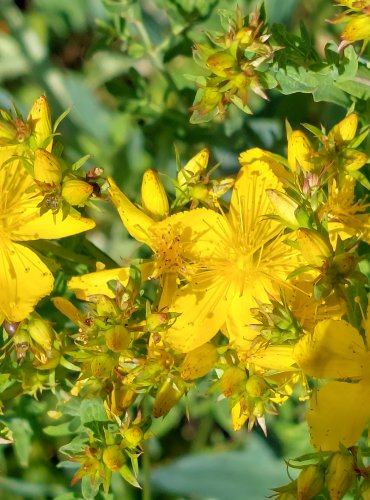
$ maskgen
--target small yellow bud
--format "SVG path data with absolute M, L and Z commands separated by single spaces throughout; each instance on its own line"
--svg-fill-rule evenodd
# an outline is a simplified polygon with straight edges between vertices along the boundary
M 127 349 L 130 343 L 130 334 L 127 328 L 122 325 L 115 325 L 104 332 L 106 344 L 108 348 L 114 352 L 119 352 Z
M 249 396 L 254 397 L 259 397 L 264 394 L 267 388 L 267 384 L 263 378 L 257 375 L 253 375 L 248 378 L 248 379 L 246 383 L 246 390 Z
M 299 475 L 297 479 L 297 486 L 298 500 L 312 500 L 320 493 L 324 486 L 324 474 L 322 469 L 318 465 L 311 464 L 304 468 Z
M 304 133 L 300 131 L 293 131 L 288 140 L 288 163 L 292 171 L 295 172 L 298 165 L 306 171 L 312 170 L 314 166 L 311 160 L 312 154 L 312 147 L 308 139 Z
M 328 135 L 328 139 L 335 142 L 336 145 L 340 145 L 344 142 L 350 142 L 355 137 L 358 125 L 358 117 L 356 113 L 352 113 L 346 117 L 334 126 L 330 131 Z
M 143 431 L 138 427 L 130 427 L 123 433 L 123 437 L 127 443 L 128 447 L 135 447 L 140 444 L 140 443 L 143 439 L 144 435 Z
M 106 378 L 110 376 L 112 372 L 113 368 L 115 364 L 114 360 L 108 355 L 101 354 L 94 357 L 91 363 L 91 372 L 94 377 L 99 378 Z
M 202 377 L 208 373 L 214 366 L 216 362 L 218 357 L 216 348 L 212 343 L 207 343 L 187 353 L 181 367 L 181 376 L 183 380 L 191 380 Z
M 209 70 L 215 74 L 222 77 L 227 77 L 229 74 L 231 69 L 235 66 L 237 66 L 237 62 L 235 58 L 228 52 L 218 52 L 208 57 L 206 64 Z
M 83 206 L 87 202 L 91 195 L 93 191 L 93 186 L 86 182 L 82 180 L 76 179 L 70 179 L 63 182 L 62 187 L 62 196 L 67 203 L 74 206 Z
M 209 192 L 207 186 L 204 184 L 200 184 L 198 183 L 191 188 L 190 194 L 191 198 L 202 201 L 206 201 L 209 197 Z
M 144 173 L 142 181 L 141 190 L 142 206 L 146 213 L 156 221 L 161 220 L 167 216 L 169 212 L 169 204 L 166 192 L 160 179 L 156 171 L 151 168 Z
M 169 313 L 160 312 L 158 313 L 150 313 L 146 319 L 146 324 L 147 330 L 151 333 L 156 333 L 166 329 L 166 326 L 171 318 L 169 314 Z
M 38 149 L 35 151 L 34 168 L 34 176 L 35 180 L 44 183 L 55 186 L 59 184 L 62 178 L 62 171 L 60 161 L 59 159 L 44 149 Z
M 105 465 L 112 471 L 117 471 L 122 468 L 125 463 L 125 456 L 119 445 L 111 445 L 104 449 L 102 458 Z
M 295 213 L 298 207 L 298 204 L 284 193 L 273 189 L 267 189 L 266 192 L 276 212 L 281 218 L 284 222 L 285 221 L 290 228 L 295 229 L 299 226 L 298 225 Z
M 50 324 L 42 319 L 34 318 L 29 321 L 28 326 L 28 331 L 31 338 L 35 342 L 47 352 L 51 351 L 54 338 L 55 334 L 53 329 Z
M 184 388 L 180 387 L 175 383 L 173 379 L 167 378 L 166 380 L 159 388 L 156 395 L 153 408 L 153 414 L 156 419 L 167 414 L 177 403 L 181 398 L 184 393 Z
M 34 103 L 28 116 L 27 121 L 30 125 L 32 131 L 32 135 L 35 139 L 36 145 L 38 147 L 45 147 L 48 152 L 50 152 L 52 148 L 52 139 L 46 146 L 45 142 L 47 138 L 51 136 L 52 132 L 51 117 L 50 108 L 46 96 L 40 96 Z
M 345 454 L 340 452 L 335 452 L 332 457 L 325 474 L 327 487 L 329 491 L 330 500 L 341 500 L 345 494 L 350 488 L 356 476 L 354 470 L 354 460 L 352 454 L 348 453 Z
M 227 368 L 220 379 L 221 389 L 224 395 L 228 397 L 232 395 L 237 392 L 241 383 L 246 382 L 247 377 L 245 371 L 237 367 L 231 367 Z
M 199 180 L 199 178 L 206 170 L 208 164 L 209 156 L 209 151 L 206 147 L 198 153 L 192 158 L 189 161 L 178 173 L 177 178 L 178 183 L 179 187 L 184 187 L 190 182 Z
M 330 256 L 332 255 L 333 251 L 329 242 L 317 231 L 305 228 L 300 228 L 297 232 L 297 238 L 300 250 L 303 256 L 309 265 L 316 267 L 321 267 Z

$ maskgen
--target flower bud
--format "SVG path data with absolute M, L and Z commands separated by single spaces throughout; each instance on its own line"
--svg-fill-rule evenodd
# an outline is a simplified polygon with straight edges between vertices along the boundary
M 320 493 L 324 486 L 324 474 L 322 469 L 318 465 L 311 464 L 304 468 L 299 475 L 297 479 L 297 486 L 298 500 L 312 500 Z
M 160 418 L 158 417 L 164 416 L 174 407 L 181 398 L 184 393 L 184 388 L 180 387 L 175 383 L 173 379 L 167 378 L 166 380 L 159 388 L 156 395 L 153 408 L 153 414 L 155 418 Z
M 355 270 L 357 263 L 357 259 L 354 254 L 346 253 L 342 253 L 344 254 L 336 255 L 333 259 L 331 270 L 335 273 L 342 276 L 346 276 L 350 274 Z
M 102 458 L 105 465 L 112 471 L 117 471 L 122 468 L 126 461 L 125 456 L 119 445 L 110 445 L 104 449 Z
M 314 267 L 321 267 L 328 258 L 332 255 L 333 251 L 329 242 L 317 231 L 305 228 L 300 228 L 297 232 L 297 238 L 300 250 L 308 264 Z
M 329 491 L 330 500 L 340 500 L 350 488 L 355 478 L 354 465 L 354 460 L 352 454 L 348 453 L 345 454 L 340 452 L 335 452 L 330 461 L 325 475 L 327 487 Z
M 40 356 L 40 360 L 35 360 L 37 359 L 36 357 L 34 361 L 33 364 L 38 370 L 52 370 L 56 368 L 59 364 L 61 356 L 60 352 L 53 348 L 51 350 L 47 352 L 46 356 Z
M 288 139 L 288 163 L 292 171 L 295 172 L 297 169 L 298 165 L 306 171 L 312 170 L 314 166 L 311 161 L 312 151 L 312 147 L 308 139 L 304 133 L 298 130 L 293 132 Z
M 144 434 L 142 430 L 138 427 L 134 426 L 136 427 L 130 427 L 123 433 L 123 437 L 128 447 L 132 448 L 138 446 L 141 442 L 143 440 Z
M 107 355 L 101 354 L 102 355 L 97 355 L 92 359 L 91 364 L 91 372 L 94 377 L 99 378 L 106 378 L 110 376 L 112 372 L 115 362 L 111 357 Z
M 190 194 L 191 198 L 202 201 L 206 201 L 209 197 L 209 191 L 206 185 L 198 183 L 194 185 L 191 189 Z
M 40 96 L 34 103 L 28 116 L 27 121 L 30 125 L 32 130 L 32 136 L 34 137 L 37 147 L 45 147 L 47 151 L 51 152 L 52 146 L 52 139 L 46 146 L 45 142 L 47 138 L 51 136 L 52 132 L 51 116 L 50 109 L 46 96 Z
M 63 182 L 62 187 L 62 196 L 66 202 L 73 206 L 83 206 L 88 200 L 93 192 L 93 186 L 86 182 L 82 180 L 76 179 L 70 179 Z
M 181 367 L 181 376 L 183 380 L 191 380 L 202 377 L 208 373 L 214 366 L 216 362 L 218 357 L 216 348 L 212 343 L 207 343 L 187 353 Z
M 156 333 L 165 330 L 167 326 L 169 321 L 171 318 L 170 313 L 159 312 L 159 313 L 150 313 L 146 319 L 146 324 L 147 330 L 151 333 Z
M 246 372 L 243 370 L 235 366 L 231 366 L 225 370 L 220 380 L 221 388 L 222 391 L 225 396 L 228 397 L 234 394 L 239 388 L 240 384 L 246 381 Z
M 156 171 L 151 169 L 145 172 L 143 176 L 141 188 L 141 192 L 142 206 L 146 213 L 156 221 L 161 220 L 167 216 L 169 212 L 169 204 L 166 192 L 162 183 Z
M 180 188 L 185 186 L 191 181 L 195 181 L 199 180 L 199 178 L 205 171 L 207 167 L 209 158 L 209 151 L 206 147 L 198 153 L 192 158 L 189 161 L 178 173 L 177 177 L 177 181 Z
M 207 68 L 215 74 L 222 77 L 227 77 L 229 74 L 231 69 L 235 66 L 237 66 L 237 62 L 235 58 L 228 52 L 218 52 L 210 56 L 209 56 L 206 62 Z
M 44 149 L 38 149 L 35 151 L 34 168 L 34 177 L 36 181 L 54 186 L 59 184 L 62 178 L 62 171 L 60 161 L 59 159 Z
M 298 204 L 284 193 L 277 190 L 271 189 L 267 189 L 266 192 L 276 212 L 287 225 L 291 228 L 296 229 L 298 225 L 295 213 L 298 207 Z
M 246 383 L 246 390 L 249 396 L 254 397 L 259 397 L 264 394 L 267 388 L 267 384 L 263 378 L 257 375 L 253 375 L 248 378 L 248 379 Z
M 104 332 L 106 344 L 108 348 L 114 352 L 120 352 L 128 348 L 131 339 L 130 334 L 128 330 L 125 326 L 121 325 L 115 325 Z
M 14 123 L 11 121 L 0 120 L 0 146 L 4 146 L 15 143 L 16 142 L 17 134 L 17 129 Z
M 46 352 L 50 352 L 52 348 L 52 344 L 54 339 L 55 334 L 53 329 L 49 323 L 39 318 L 34 318 L 29 321 L 28 326 L 28 330 L 29 334 L 33 341 L 37 343 Z
M 351 113 L 332 128 L 329 133 L 328 136 L 329 141 L 333 141 L 336 145 L 340 145 L 344 142 L 350 142 L 355 137 L 358 125 L 358 117 L 356 113 Z

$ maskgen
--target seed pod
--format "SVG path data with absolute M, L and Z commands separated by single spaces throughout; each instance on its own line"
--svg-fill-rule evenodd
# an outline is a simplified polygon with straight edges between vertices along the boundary
M 35 151 L 34 166 L 34 177 L 36 181 L 54 186 L 58 185 L 62 178 L 62 170 L 61 166 L 60 161 L 57 157 L 53 155 L 44 149 L 38 149 Z
M 117 471 L 122 468 L 126 461 L 125 456 L 119 445 L 110 445 L 104 449 L 102 458 L 105 465 L 112 471 Z
M 160 179 L 156 171 L 152 169 L 145 171 L 142 180 L 141 190 L 142 206 L 147 214 L 157 221 L 166 217 L 169 212 L 169 204 L 166 192 Z
M 131 339 L 130 334 L 127 328 L 122 325 L 115 325 L 104 332 L 106 344 L 108 348 L 114 352 L 120 352 L 128 348 Z
M 311 464 L 304 468 L 299 475 L 297 479 L 297 486 L 298 500 L 311 500 L 315 497 L 320 493 L 324 486 L 324 473 L 321 467 Z
M 207 343 L 187 353 L 181 367 L 181 376 L 183 380 L 191 380 L 202 377 L 208 373 L 214 366 L 216 362 L 218 357 L 216 348 L 212 343 Z
M 76 179 L 70 179 L 63 182 L 62 187 L 62 196 L 66 202 L 73 206 L 83 206 L 87 202 L 91 195 L 93 191 L 93 186 L 86 182 L 82 180 Z

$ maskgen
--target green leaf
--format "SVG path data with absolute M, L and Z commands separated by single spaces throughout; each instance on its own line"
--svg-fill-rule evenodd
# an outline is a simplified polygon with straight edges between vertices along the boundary
M 14 448 L 17 459 L 21 467 L 27 467 L 29 464 L 29 459 L 31 451 L 32 445 L 31 439 L 33 435 L 33 431 L 28 420 L 23 419 L 19 418 L 12 418 L 7 424 L 12 432 L 14 440 Z
M 127 465 L 124 465 L 119 471 L 119 472 L 123 479 L 133 486 L 138 488 L 142 488 L 141 487 L 136 478 Z
M 90 422 L 107 422 L 108 420 L 106 412 L 103 403 L 102 399 L 98 398 L 91 399 L 87 399 L 82 401 L 80 408 L 80 416 L 82 424 L 86 424 Z
M 291 94 L 298 92 L 307 93 L 312 93 L 316 89 L 318 85 L 318 81 L 315 74 L 309 71 L 302 67 L 287 66 L 286 68 L 280 68 L 276 74 L 275 77 L 279 84 L 281 92 L 286 95 Z

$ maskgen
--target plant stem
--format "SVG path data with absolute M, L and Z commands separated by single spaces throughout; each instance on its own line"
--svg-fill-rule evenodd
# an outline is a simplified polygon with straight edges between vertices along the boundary
M 144 443 L 143 447 L 144 447 L 142 458 L 143 472 L 143 493 L 142 500 L 151 500 L 151 496 L 150 475 L 150 456 L 148 448 L 146 444 Z

